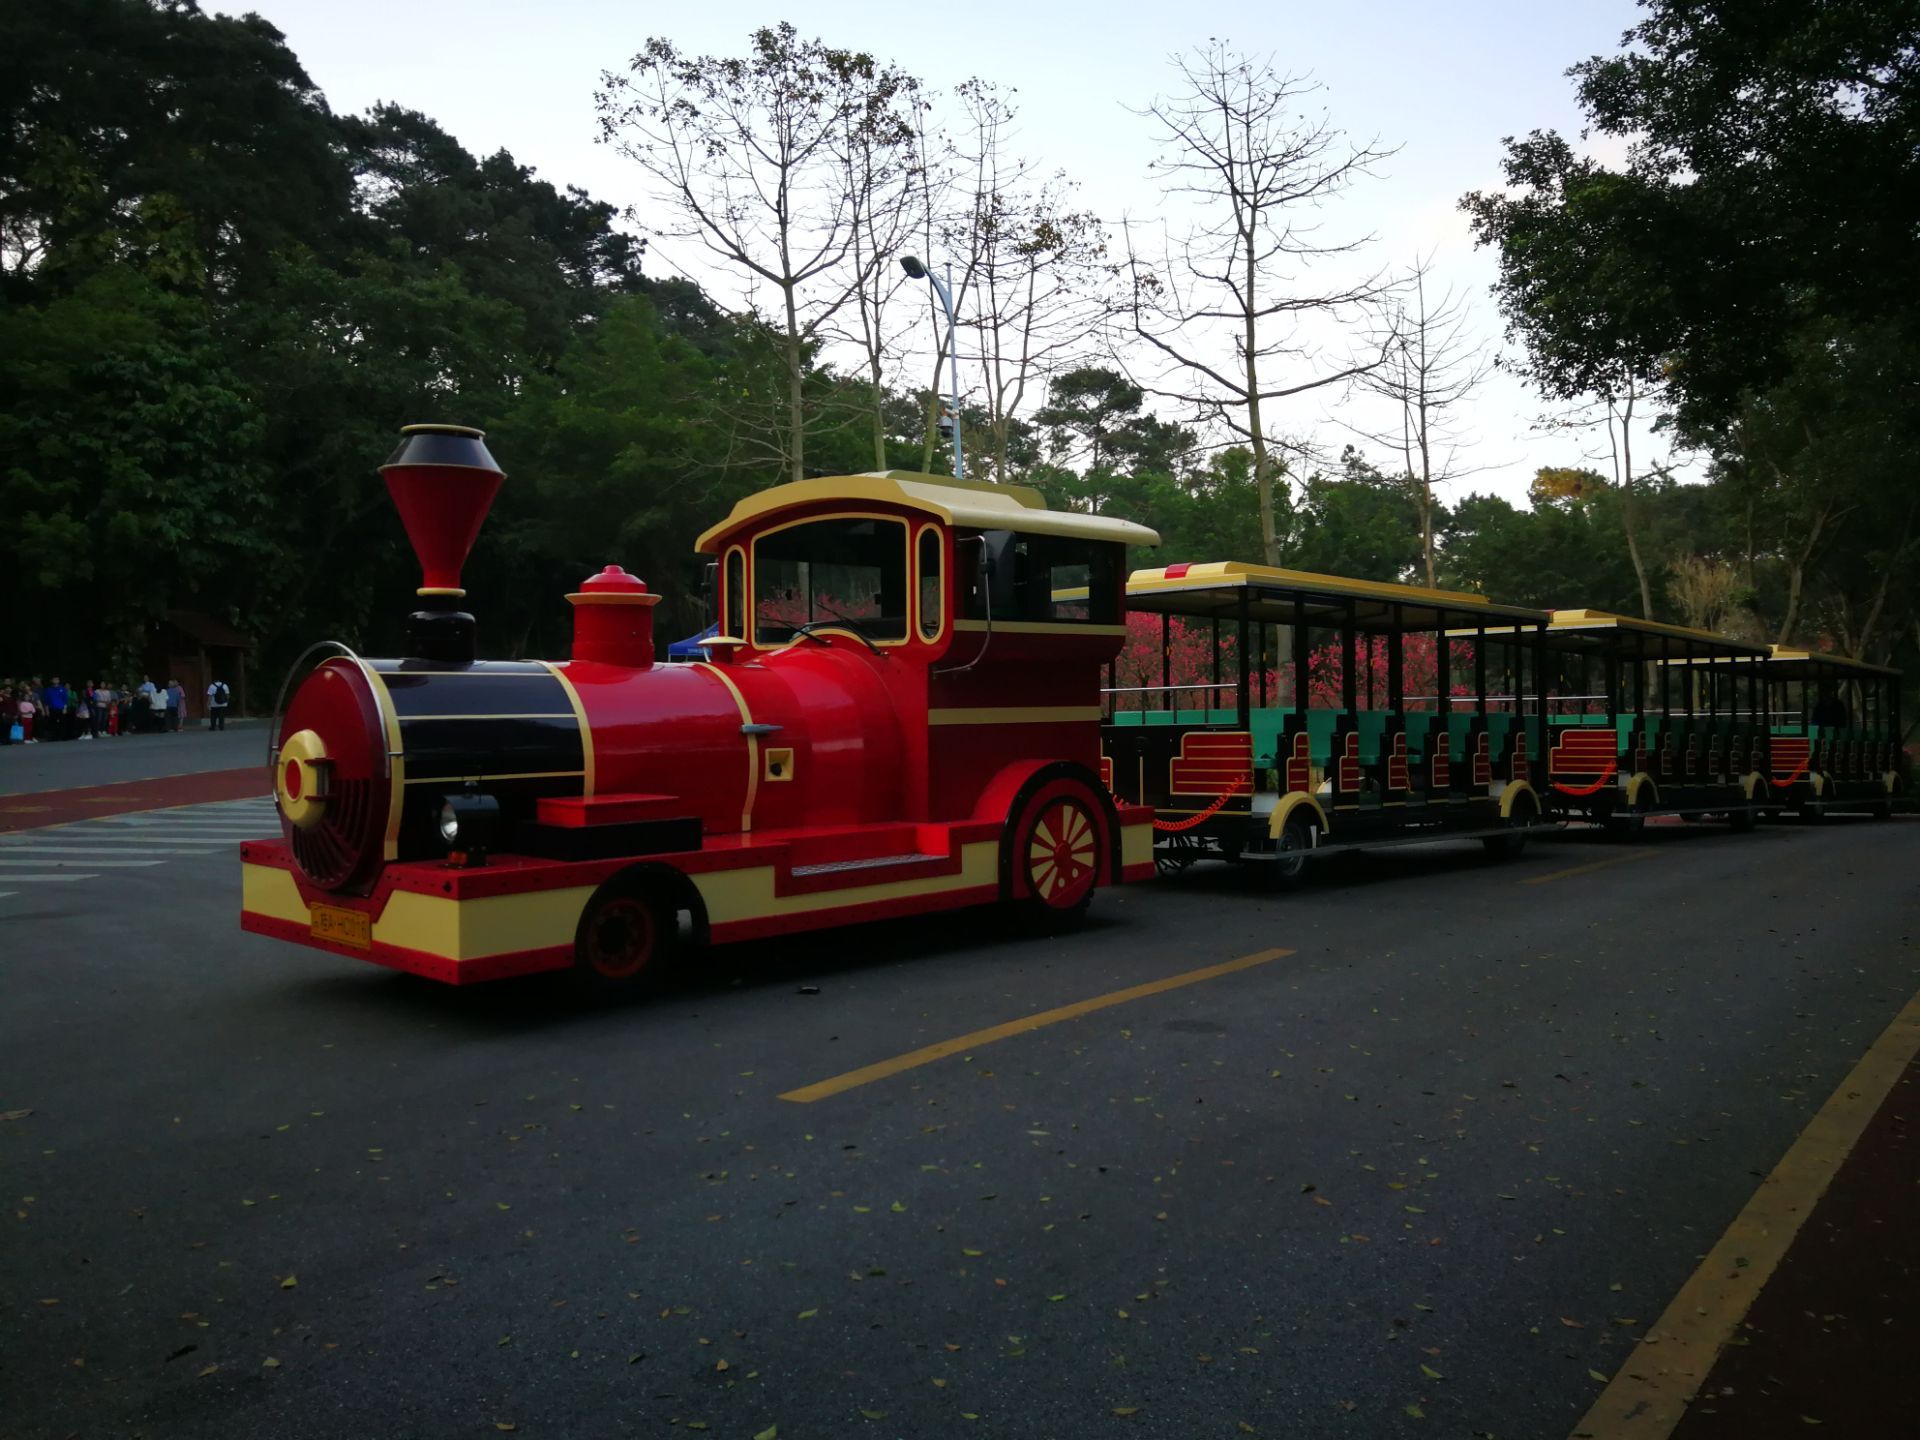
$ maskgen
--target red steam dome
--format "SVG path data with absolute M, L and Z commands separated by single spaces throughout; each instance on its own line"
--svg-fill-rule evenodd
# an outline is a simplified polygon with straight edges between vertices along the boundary
M 645 583 L 616 565 L 609 565 L 582 583 L 580 590 L 567 596 L 574 609 L 573 659 L 634 668 L 646 668 L 655 662 L 652 609 L 660 597 L 649 592 Z

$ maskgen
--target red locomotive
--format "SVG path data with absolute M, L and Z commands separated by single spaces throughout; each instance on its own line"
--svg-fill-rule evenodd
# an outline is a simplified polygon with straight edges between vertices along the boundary
M 503 477 L 476 430 L 415 425 L 382 470 L 424 573 L 406 659 L 365 659 L 330 641 L 287 702 L 272 761 L 283 839 L 243 846 L 243 928 L 459 984 L 573 966 L 600 983 L 636 982 L 657 975 L 681 932 L 714 943 L 1008 900 L 1060 919 L 1079 915 L 1096 887 L 1152 873 L 1152 810 L 1116 802 L 1099 780 L 1102 667 L 1122 646 L 1126 545 L 1158 543 L 1152 531 L 1121 520 L 1049 510 L 1034 491 L 896 471 L 789 483 L 746 499 L 698 542 L 717 561 L 719 624 L 703 662 L 656 664 L 651 594 L 640 580 L 611 565 L 573 593 L 574 649 L 568 662 L 479 660 L 458 574 Z

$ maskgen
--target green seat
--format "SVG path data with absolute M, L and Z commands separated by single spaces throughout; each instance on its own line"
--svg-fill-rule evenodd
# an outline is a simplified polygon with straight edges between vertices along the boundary
M 1337 726 L 1346 713 L 1342 710 L 1309 710 L 1306 715 L 1310 759 L 1313 765 L 1324 768 L 1330 764 L 1334 734 Z

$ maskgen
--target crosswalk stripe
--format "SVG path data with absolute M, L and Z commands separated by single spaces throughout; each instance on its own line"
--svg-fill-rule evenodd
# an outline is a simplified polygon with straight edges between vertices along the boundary
M 54 845 L 14 845 L 0 844 L 0 856 L 4 856 L 10 851 L 17 854 L 54 858 L 79 857 L 97 857 L 101 859 L 135 859 L 146 856 L 168 856 L 201 855 L 216 853 L 216 847 L 196 846 L 187 848 L 165 847 L 110 847 Z M 5 863 L 17 864 L 26 862 L 13 860 Z
M 66 882 L 78 881 L 83 879 L 98 878 L 97 874 L 85 873 L 83 874 L 8 874 L 6 878 L 9 883 Z
M 100 868 L 130 868 L 157 865 L 164 862 L 156 859 L 110 859 L 89 858 L 73 862 Z M 56 853 L 39 855 L 30 858 L 16 859 L 0 857 L 0 866 L 43 866 L 49 864 L 60 865 L 68 863 L 65 856 Z

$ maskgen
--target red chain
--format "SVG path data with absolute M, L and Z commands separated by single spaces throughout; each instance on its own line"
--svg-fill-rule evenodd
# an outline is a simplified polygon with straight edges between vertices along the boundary
M 1154 830 L 1165 833 L 1183 832 L 1195 827 L 1216 815 L 1232 797 L 1249 787 L 1250 781 L 1246 779 L 1238 779 L 1203 810 L 1185 819 L 1178 821 L 1163 821 L 1157 818 L 1152 821 Z
M 1788 789 L 1806 774 L 1810 765 L 1810 756 L 1807 761 L 1803 761 L 1797 770 L 1784 780 L 1775 780 L 1769 777 L 1769 783 L 1779 789 Z
M 1617 765 L 1611 763 L 1603 774 L 1590 786 L 1576 788 L 1557 782 L 1553 782 L 1553 789 L 1569 796 L 1582 797 L 1596 794 L 1607 785 L 1617 772 Z

